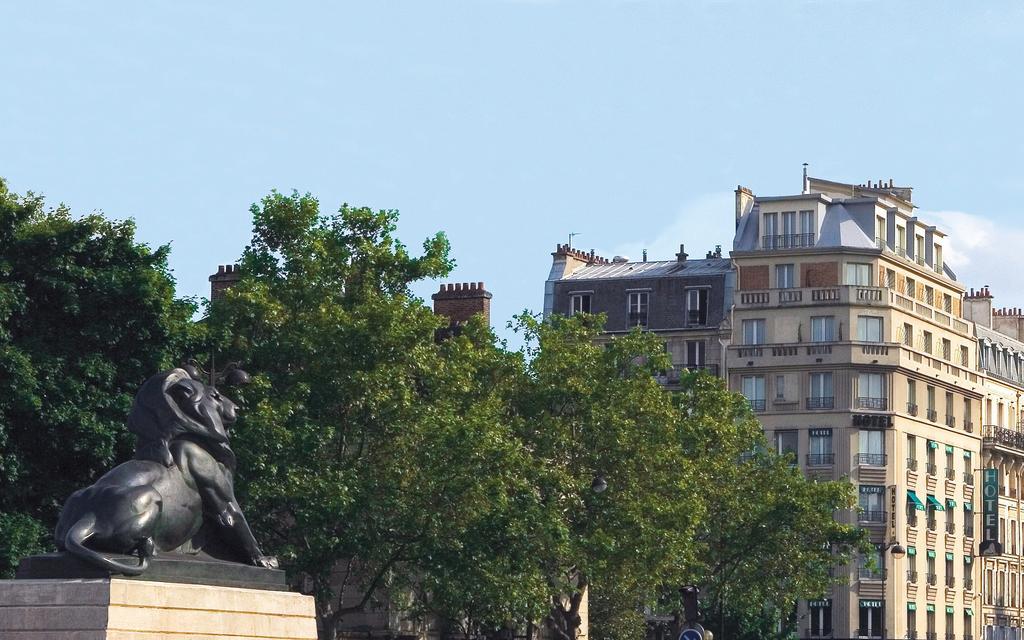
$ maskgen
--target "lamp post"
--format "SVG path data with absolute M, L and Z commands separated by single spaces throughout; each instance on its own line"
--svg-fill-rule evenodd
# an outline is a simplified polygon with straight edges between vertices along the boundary
M 893 559 L 893 568 L 895 571 L 895 561 L 906 556 L 906 548 L 894 540 L 885 543 L 881 546 L 882 576 L 883 596 L 882 603 L 881 638 L 885 640 L 887 633 L 887 620 L 889 607 L 886 606 L 887 602 L 887 579 L 888 571 L 887 567 L 888 563 L 886 559 L 887 555 L 892 555 Z M 895 622 L 895 611 L 894 613 L 894 624 Z

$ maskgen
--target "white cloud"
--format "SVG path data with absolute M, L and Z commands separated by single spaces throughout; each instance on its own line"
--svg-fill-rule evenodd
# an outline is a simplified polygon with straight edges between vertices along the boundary
M 990 285 L 996 307 L 1011 306 L 1024 306 L 1024 282 L 1013 266 L 1019 260 L 1024 249 L 1024 228 L 1014 228 L 979 215 L 958 211 L 922 211 L 919 216 L 923 221 L 935 223 L 940 229 L 948 234 L 944 259 L 957 276 L 958 280 L 968 288 Z
M 689 200 L 679 207 L 673 220 L 666 226 L 649 232 L 653 235 L 645 239 L 629 240 L 597 253 L 609 257 L 616 255 L 628 256 L 631 260 L 639 261 L 645 248 L 648 252 L 649 260 L 671 260 L 679 250 L 679 244 L 685 244 L 687 253 L 693 258 L 702 258 L 717 245 L 722 245 L 723 255 L 727 256 L 731 248 L 735 227 L 734 206 L 734 194 L 730 192 L 720 192 L 705 195 Z M 635 220 L 627 227 L 642 231 L 641 220 Z

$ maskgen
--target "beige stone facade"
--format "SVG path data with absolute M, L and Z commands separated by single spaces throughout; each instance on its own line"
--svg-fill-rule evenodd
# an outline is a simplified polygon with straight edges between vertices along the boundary
M 977 367 L 977 345 L 972 324 L 964 319 L 961 305 L 964 289 L 942 261 L 945 234 L 915 215 L 908 190 L 886 185 L 847 185 L 809 178 L 801 195 L 755 199 L 737 212 L 737 235 L 732 256 L 738 275 L 728 361 L 730 387 L 748 397 L 774 447 L 795 454 L 797 462 L 809 476 L 832 479 L 848 478 L 857 486 L 860 508 L 836 516 L 867 529 L 879 555 L 845 569 L 848 585 L 834 587 L 825 598 L 799 604 L 800 637 L 974 639 L 981 631 L 975 505 L 982 448 L 982 410 L 987 378 Z M 908 551 L 900 560 L 884 550 L 897 543 Z

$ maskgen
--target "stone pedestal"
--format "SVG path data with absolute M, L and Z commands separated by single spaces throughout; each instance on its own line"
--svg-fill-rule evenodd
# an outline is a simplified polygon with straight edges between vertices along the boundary
M 317 638 L 313 597 L 288 592 L 122 579 L 116 577 L 108 579 L 27 579 L 0 581 L 0 639 L 10 640 L 313 640 Z

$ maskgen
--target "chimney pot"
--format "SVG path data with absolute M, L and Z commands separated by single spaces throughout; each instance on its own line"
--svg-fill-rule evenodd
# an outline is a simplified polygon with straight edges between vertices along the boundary
M 485 289 L 484 283 L 485 282 L 481 281 L 477 283 L 478 287 L 478 289 L 483 290 Z

